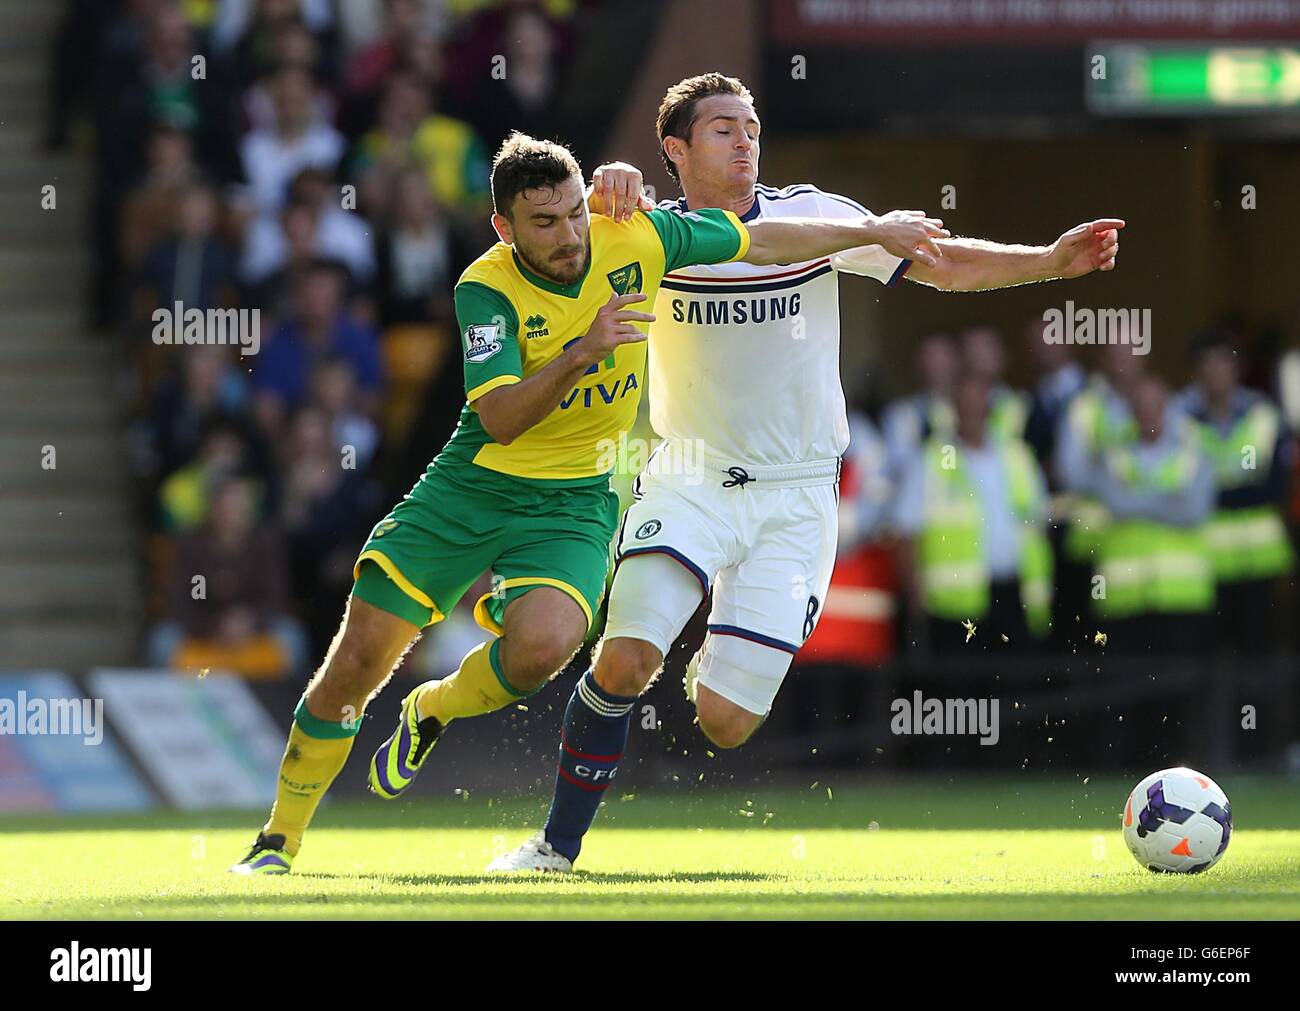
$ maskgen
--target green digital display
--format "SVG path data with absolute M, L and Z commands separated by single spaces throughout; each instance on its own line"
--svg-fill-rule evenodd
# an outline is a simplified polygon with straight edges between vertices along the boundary
M 1085 66 L 1088 107 L 1095 113 L 1113 115 L 1177 115 L 1251 113 L 1270 111 L 1300 110 L 1300 45 L 1281 45 L 1273 43 L 1220 45 L 1104 43 L 1087 47 Z

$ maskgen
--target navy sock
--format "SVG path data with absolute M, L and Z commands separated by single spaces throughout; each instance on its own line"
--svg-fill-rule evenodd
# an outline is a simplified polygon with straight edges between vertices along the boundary
M 545 828 L 545 838 L 556 851 L 574 861 L 580 851 L 582 839 L 592 823 L 605 791 L 612 783 L 626 744 L 635 696 L 620 696 L 609 693 L 597 684 L 592 670 L 588 670 L 580 679 L 566 708 L 553 801 Z

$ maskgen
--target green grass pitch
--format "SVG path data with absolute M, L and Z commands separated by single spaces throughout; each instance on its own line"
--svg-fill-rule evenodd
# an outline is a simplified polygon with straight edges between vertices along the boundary
M 523 840 L 543 820 L 548 798 L 415 797 L 396 802 L 338 803 L 321 809 L 291 876 L 247 879 L 223 873 L 245 851 L 264 813 L 7 818 L 0 831 L 0 918 L 709 918 L 998 918 L 1097 919 L 1300 918 L 1300 790 L 1282 780 L 1226 780 L 1236 820 L 1232 843 L 1220 864 L 1199 876 L 1153 875 L 1136 866 L 1119 835 L 1119 813 L 1130 784 L 1112 781 L 981 780 L 960 778 L 720 791 L 701 783 L 653 796 L 612 790 L 573 877 L 488 878 L 480 872 L 494 854 Z

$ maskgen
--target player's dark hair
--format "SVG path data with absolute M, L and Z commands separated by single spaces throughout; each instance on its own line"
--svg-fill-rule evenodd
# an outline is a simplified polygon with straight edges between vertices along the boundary
M 527 190 L 546 188 L 554 189 L 570 178 L 575 176 L 581 181 L 581 170 L 576 159 L 563 145 L 550 141 L 537 139 L 515 130 L 503 143 L 493 159 L 491 178 L 491 189 L 494 207 L 497 213 L 509 218 L 515 197 Z
M 717 95 L 734 95 L 752 104 L 752 95 L 742 82 L 737 79 L 715 72 L 684 79 L 669 88 L 658 110 L 656 125 L 660 146 L 660 154 L 668 172 L 675 181 L 680 181 L 677 169 L 664 149 L 664 140 L 670 136 L 677 137 L 689 143 L 692 130 L 698 119 L 697 105 L 702 99 Z

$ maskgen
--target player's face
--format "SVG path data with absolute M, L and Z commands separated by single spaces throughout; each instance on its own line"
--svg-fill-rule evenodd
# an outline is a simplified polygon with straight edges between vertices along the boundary
M 708 182 L 710 185 L 728 189 L 752 188 L 758 178 L 760 122 L 751 103 L 733 95 L 715 95 L 701 100 L 697 107 L 697 118 L 691 132 L 690 143 L 682 146 L 684 162 L 678 167 L 682 176 Z
M 518 256 L 530 270 L 552 282 L 563 285 L 572 284 L 584 275 L 589 258 L 589 219 L 581 179 L 570 177 L 558 186 L 526 190 L 515 197 L 510 218 L 494 214 L 493 222 L 502 240 L 513 245 Z

